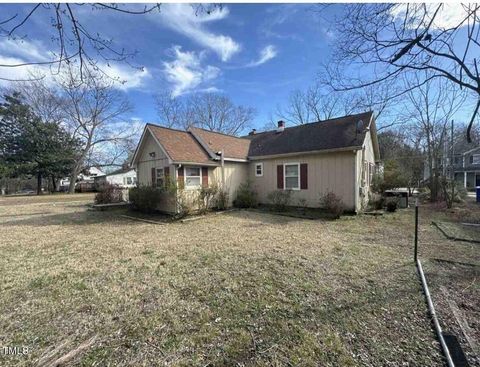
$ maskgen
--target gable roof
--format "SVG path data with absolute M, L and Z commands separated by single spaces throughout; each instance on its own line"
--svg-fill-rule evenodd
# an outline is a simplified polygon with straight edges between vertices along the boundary
M 190 132 L 173 129 L 151 124 L 147 124 L 148 128 L 163 148 L 172 161 L 177 162 L 207 163 L 211 163 L 210 157 Z
M 367 132 L 373 117 L 373 111 L 338 118 L 310 123 L 293 127 L 285 128 L 283 132 L 277 132 L 276 130 L 258 133 L 253 135 L 246 136 L 251 142 L 249 152 L 249 157 L 267 156 L 274 155 L 306 152 L 326 150 L 338 150 L 352 148 L 352 149 L 362 147 Z
M 220 133 L 206 130 L 194 127 L 191 127 L 189 130 L 193 135 L 209 153 L 213 159 L 216 157 L 216 153 L 223 150 L 225 159 L 231 158 L 236 159 L 242 159 L 246 160 L 249 152 L 250 140 Z

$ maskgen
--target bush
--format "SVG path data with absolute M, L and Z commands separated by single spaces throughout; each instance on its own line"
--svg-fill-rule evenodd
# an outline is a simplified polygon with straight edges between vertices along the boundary
M 385 205 L 385 198 L 380 194 L 376 193 L 372 193 L 370 197 L 370 201 L 369 201 L 371 208 L 373 208 L 375 210 L 382 210 Z
M 323 195 L 320 199 L 320 206 L 333 215 L 334 218 L 338 218 L 343 214 L 345 210 L 345 206 L 342 200 L 336 195 L 332 192 L 327 192 L 327 193 Z
M 221 189 L 218 192 L 216 199 L 216 208 L 219 210 L 225 210 L 228 206 L 229 196 L 228 192 Z
M 273 209 L 276 211 L 285 211 L 291 200 L 291 190 L 276 190 L 271 192 L 270 192 L 267 197 L 267 198 L 272 205 L 273 205 Z
M 204 213 L 211 208 L 212 204 L 218 193 L 219 189 L 217 185 L 213 184 L 206 187 L 202 187 L 199 191 L 198 204 L 199 202 L 199 212 Z
M 395 212 L 397 209 L 397 201 L 395 200 L 391 200 L 387 202 L 386 207 L 386 211 L 389 212 Z
M 122 190 L 119 186 L 106 183 L 106 184 L 102 185 L 99 187 L 94 200 L 96 204 L 103 204 L 118 203 L 123 201 L 123 197 Z
M 250 181 L 245 182 L 247 183 L 242 183 L 237 190 L 236 197 L 233 203 L 234 206 L 240 208 L 249 208 L 258 206 L 257 195 L 253 189 Z
M 132 205 L 134 209 L 143 212 L 147 213 L 151 213 L 155 211 L 162 197 L 163 189 L 149 186 L 140 186 L 142 187 L 131 188 L 129 192 L 129 198 Z

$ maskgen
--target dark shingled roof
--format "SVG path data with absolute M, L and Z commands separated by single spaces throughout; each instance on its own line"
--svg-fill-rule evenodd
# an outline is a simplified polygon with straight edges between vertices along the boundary
M 361 146 L 364 141 L 366 132 L 365 129 L 371 121 L 373 111 L 322 121 L 310 123 L 298 126 L 287 128 L 282 132 L 277 132 L 276 130 L 259 133 L 244 137 L 251 140 L 248 157 L 263 156 L 324 150 L 342 149 Z M 359 126 L 359 121 L 363 122 Z

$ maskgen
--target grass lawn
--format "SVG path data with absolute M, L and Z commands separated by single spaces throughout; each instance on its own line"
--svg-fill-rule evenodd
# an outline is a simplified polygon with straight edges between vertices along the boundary
M 120 212 L 91 212 L 84 204 L 93 197 L 86 195 L 60 196 L 49 198 L 0 198 L 0 268 L 2 276 L 0 306 L 0 346 L 28 346 L 29 354 L 22 356 L 0 355 L 0 365 L 28 366 L 40 362 L 47 364 L 90 341 L 88 345 L 67 363 L 83 366 L 102 365 L 120 366 L 161 365 L 190 366 L 359 366 L 442 366 L 442 359 L 427 313 L 427 309 L 412 259 L 413 223 L 412 211 L 407 210 L 379 217 L 364 216 L 346 217 L 336 221 L 314 221 L 243 211 L 208 216 L 197 221 L 159 225 L 130 220 L 120 216 Z M 425 215 L 421 225 L 422 257 L 451 257 L 453 250 Z M 466 246 L 456 260 L 480 263 L 478 248 Z M 471 287 L 478 293 L 478 282 Z

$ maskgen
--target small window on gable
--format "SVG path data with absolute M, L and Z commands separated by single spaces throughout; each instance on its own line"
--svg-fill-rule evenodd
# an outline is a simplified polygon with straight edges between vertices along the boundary
M 299 165 L 298 163 L 295 163 L 291 164 L 285 164 L 284 167 L 284 188 L 287 190 L 299 190 L 300 188 L 300 174 Z
M 480 154 L 473 154 L 471 157 L 471 163 L 476 165 L 480 165 Z
M 162 168 L 157 168 L 156 173 L 156 186 L 159 187 L 163 187 L 164 185 L 164 169 Z
M 255 164 L 255 176 L 259 177 L 263 176 L 263 163 L 259 163 Z
M 201 186 L 201 168 L 199 167 L 185 167 L 185 188 L 200 188 Z

